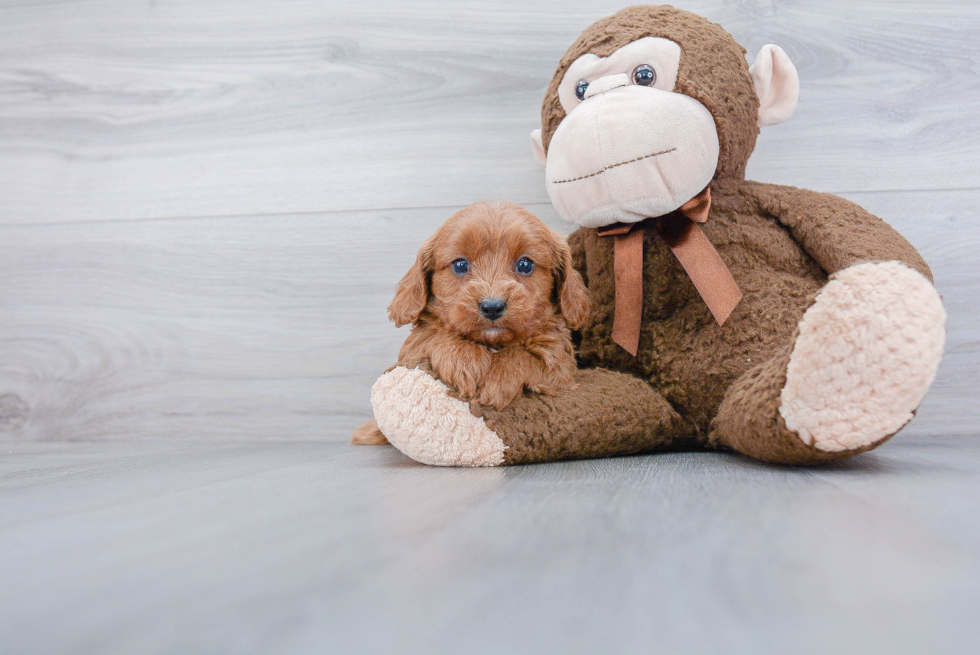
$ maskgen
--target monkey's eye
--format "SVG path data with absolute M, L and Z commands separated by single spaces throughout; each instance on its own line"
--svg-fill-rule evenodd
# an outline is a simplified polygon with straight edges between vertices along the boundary
M 589 85 L 589 81 L 582 80 L 577 83 L 575 90 L 575 94 L 577 98 L 581 101 L 585 99 L 585 94 Z
M 647 64 L 643 64 L 638 66 L 634 69 L 632 77 L 634 84 L 645 86 L 652 86 L 656 81 L 656 72 L 653 67 Z
M 534 264 L 529 258 L 525 257 L 521 257 L 516 263 L 515 270 L 520 274 L 525 275 L 529 275 L 533 272 L 534 268 Z
M 454 274 L 459 275 L 463 275 L 467 273 L 469 269 L 469 265 L 466 259 L 461 258 L 456 260 L 452 262 L 451 267 Z

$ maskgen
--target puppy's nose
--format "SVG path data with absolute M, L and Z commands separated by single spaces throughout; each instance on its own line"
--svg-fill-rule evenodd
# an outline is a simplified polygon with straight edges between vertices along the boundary
M 486 298 L 480 302 L 479 307 L 481 312 L 488 320 L 493 321 L 497 320 L 504 312 L 506 308 L 506 301 L 496 298 Z

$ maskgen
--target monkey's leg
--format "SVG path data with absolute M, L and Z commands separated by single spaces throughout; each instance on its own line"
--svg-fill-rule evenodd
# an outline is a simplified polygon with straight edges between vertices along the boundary
M 382 376 L 372 390 L 372 403 L 379 426 L 390 442 L 411 458 L 430 465 L 457 466 L 493 466 L 649 452 L 669 446 L 673 440 L 682 438 L 692 432 L 685 422 L 649 384 L 631 376 L 601 369 L 579 370 L 576 375 L 577 388 L 552 397 L 527 393 L 503 410 L 469 404 L 452 397 L 447 387 L 423 369 L 398 366 Z
M 713 443 L 723 445 L 761 461 L 791 464 L 814 464 L 838 460 L 876 447 L 903 427 L 911 418 L 935 376 L 945 340 L 945 315 L 939 295 L 923 275 L 897 262 L 852 265 L 834 275 L 805 313 L 793 341 L 767 362 L 745 373 L 728 391 L 713 422 L 710 437 Z

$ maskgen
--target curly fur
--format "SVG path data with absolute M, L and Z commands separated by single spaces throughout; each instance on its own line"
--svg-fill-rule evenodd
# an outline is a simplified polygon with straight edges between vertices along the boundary
M 399 365 L 428 359 L 435 375 L 461 400 L 503 409 L 526 391 L 550 396 L 574 387 L 573 379 L 576 363 L 569 330 L 584 326 L 588 313 L 588 295 L 579 273 L 573 268 L 570 249 L 564 237 L 555 232 L 524 208 L 508 202 L 479 202 L 455 214 L 421 246 L 415 262 L 399 284 L 388 314 L 397 326 L 412 324 L 412 330 L 399 352 Z M 502 315 L 493 322 L 481 313 L 480 302 L 488 298 L 502 299 L 507 305 Z M 377 442 L 377 431 L 364 424 L 355 434 L 356 443 Z M 515 270 L 516 261 L 525 256 L 535 264 L 532 272 L 525 276 Z M 462 276 L 452 272 L 452 262 L 462 258 L 469 262 L 469 271 Z

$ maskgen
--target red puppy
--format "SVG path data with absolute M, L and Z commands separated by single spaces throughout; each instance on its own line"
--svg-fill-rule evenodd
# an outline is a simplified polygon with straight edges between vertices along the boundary
M 435 373 L 460 399 L 503 408 L 525 391 L 553 395 L 572 387 L 576 366 L 569 328 L 579 329 L 587 318 L 589 307 L 587 292 L 579 273 L 573 268 L 567 240 L 523 208 L 510 202 L 479 202 L 455 214 L 422 245 L 415 263 L 398 285 L 388 316 L 398 327 L 412 323 L 412 330 L 399 352 L 399 365 L 413 365 L 427 359 Z M 373 419 L 356 429 L 352 443 L 387 443 Z

